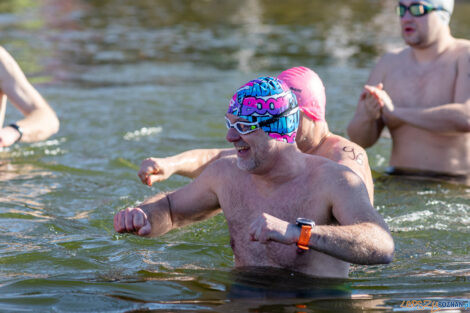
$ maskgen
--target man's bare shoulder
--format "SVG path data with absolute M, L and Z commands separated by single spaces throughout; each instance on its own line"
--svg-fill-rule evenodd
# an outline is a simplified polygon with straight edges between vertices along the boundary
M 466 49 L 470 49 L 470 40 L 464 39 L 457 39 L 456 38 L 455 43 L 458 48 Z
M 204 173 L 206 172 L 213 176 L 223 176 L 229 174 L 239 174 L 239 172 L 244 172 L 238 168 L 237 163 L 237 157 L 234 155 L 228 155 L 230 156 L 225 156 L 218 159 L 213 162 L 210 163 L 203 172 Z
M 204 185 L 213 190 L 217 192 L 223 190 L 223 187 L 226 186 L 227 181 L 232 181 L 231 177 L 238 179 L 247 173 L 238 168 L 237 163 L 236 157 L 223 157 L 212 162 L 208 164 L 200 174 L 195 179 L 192 183 L 200 184 Z
M 404 47 L 406 48 L 402 48 L 390 51 L 384 54 L 379 60 L 378 65 L 385 66 L 393 66 L 403 61 L 403 59 L 407 58 L 409 56 L 411 49 L 410 47 Z
M 321 147 L 316 154 L 327 158 L 335 162 L 343 163 L 346 161 L 355 161 L 361 164 L 367 162 L 367 153 L 362 147 L 355 143 L 341 136 L 335 134 L 331 134 L 325 141 Z
M 383 82 L 388 73 L 396 68 L 401 68 L 402 63 L 404 62 L 406 58 L 410 53 L 408 48 L 403 48 L 403 49 L 391 51 L 383 55 L 376 64 L 372 71 L 369 77 L 367 84 L 374 85 L 379 84 L 377 83 Z
M 348 148 L 353 148 L 355 151 L 360 152 L 365 152 L 365 150 L 359 145 L 355 143 L 344 137 L 334 134 L 330 136 L 332 144 L 331 148 L 335 151 L 342 152 L 340 153 L 347 152 L 346 150 L 351 150 Z
M 308 175 L 312 175 L 316 178 L 324 179 L 325 177 L 332 178 L 339 178 L 344 177 L 345 173 L 349 173 L 349 172 L 354 174 L 352 170 L 346 166 L 333 161 L 331 159 L 318 155 L 311 155 L 305 154 L 306 163 L 308 170 L 306 171 Z
M 349 167 L 319 156 L 308 155 L 309 169 L 308 174 L 310 175 L 309 180 L 319 193 L 325 195 L 328 199 L 333 199 L 336 197 L 357 192 L 363 192 L 367 198 L 367 190 L 362 179 Z
M 468 61 L 468 57 L 470 54 L 470 41 L 465 39 L 456 39 L 453 51 L 454 50 L 458 58 L 464 59 L 465 63 L 466 62 Z

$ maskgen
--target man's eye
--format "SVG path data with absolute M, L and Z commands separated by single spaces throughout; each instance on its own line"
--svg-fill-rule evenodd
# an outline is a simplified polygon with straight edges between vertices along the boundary
M 250 130 L 250 127 L 248 125 L 242 124 L 240 122 L 239 127 L 239 129 L 242 131 L 246 131 Z
M 240 124 L 242 132 L 243 131 L 255 130 L 257 128 L 256 125 L 250 125 Z

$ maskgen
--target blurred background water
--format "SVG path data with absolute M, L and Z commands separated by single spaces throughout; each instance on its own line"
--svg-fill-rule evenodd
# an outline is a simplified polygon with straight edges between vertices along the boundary
M 381 174 L 388 162 L 391 139 L 384 137 L 368 153 L 375 179 L 376 206 L 391 227 L 396 246 L 395 262 L 385 266 L 353 266 L 348 280 L 317 279 L 286 272 L 267 272 L 263 269 L 254 269 L 248 273 L 232 270 L 233 259 L 228 232 L 223 216 L 172 232 L 160 238 L 148 239 L 116 234 L 111 223 L 114 213 L 160 191 L 166 191 L 188 184 L 188 179 L 176 176 L 151 188 L 142 185 L 136 175 L 141 160 L 149 156 L 166 156 L 194 148 L 227 147 L 223 117 L 231 94 L 244 82 L 261 75 L 275 75 L 286 68 L 301 65 L 314 69 L 324 80 L 327 94 L 327 118 L 334 133 L 346 136 L 345 129 L 353 114 L 361 89 L 377 59 L 384 52 L 402 46 L 394 1 L 362 0 L 345 1 L 295 0 L 198 0 L 1 0 L 0 5 L 0 42 L 15 58 L 33 83 L 58 113 L 62 130 L 51 139 L 41 143 L 17 145 L 0 151 L 0 311 L 49 312 L 136 312 L 141 311 L 170 312 L 342 312 L 387 311 L 399 308 L 403 300 L 427 298 L 470 298 L 470 188 L 460 186 L 387 177 Z M 456 1 L 456 9 L 450 25 L 455 36 L 469 39 L 470 5 L 469 1 Z M 8 104 L 6 123 L 22 117 Z M 345 290 L 353 296 L 343 297 L 336 292 Z M 237 297 L 237 290 L 250 295 Z

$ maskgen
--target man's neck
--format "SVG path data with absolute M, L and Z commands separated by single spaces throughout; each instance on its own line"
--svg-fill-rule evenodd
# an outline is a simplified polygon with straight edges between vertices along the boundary
M 451 36 L 450 31 L 447 29 L 442 31 L 442 35 L 436 41 L 429 45 L 425 47 L 411 47 L 412 54 L 418 63 L 426 63 L 435 60 L 447 50 L 451 44 L 455 39 Z
M 280 147 L 280 148 L 275 158 L 259 173 L 253 173 L 252 175 L 254 183 L 261 185 L 265 188 L 270 188 L 267 186 L 275 186 L 291 180 L 299 175 L 303 168 L 304 164 L 302 160 L 302 155 L 297 147 L 293 144 L 284 144 L 288 146 Z
M 306 132 L 303 137 L 301 142 L 296 143 L 302 152 L 311 154 L 315 152 L 321 146 L 331 133 L 329 131 L 328 124 L 324 121 L 318 121 L 316 122 L 310 122 L 312 126 L 310 129 L 305 129 Z

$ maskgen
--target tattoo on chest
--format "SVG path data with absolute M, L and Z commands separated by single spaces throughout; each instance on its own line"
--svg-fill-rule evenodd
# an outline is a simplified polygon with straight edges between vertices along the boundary
M 364 161 L 364 154 L 361 152 L 357 154 L 353 147 L 349 146 L 345 146 L 347 147 L 343 147 L 343 151 L 347 153 L 349 158 L 356 161 L 358 164 L 363 165 Z

